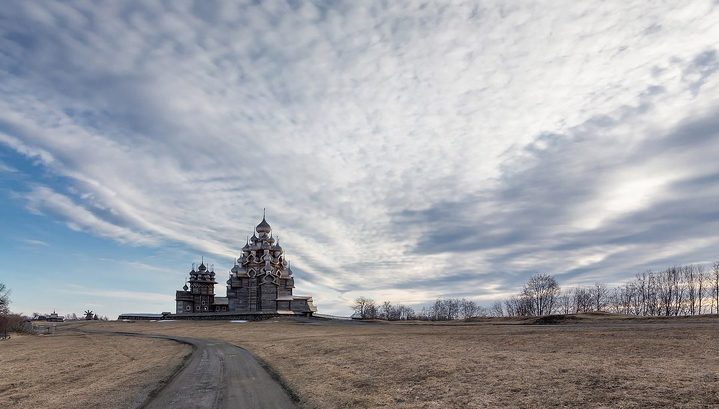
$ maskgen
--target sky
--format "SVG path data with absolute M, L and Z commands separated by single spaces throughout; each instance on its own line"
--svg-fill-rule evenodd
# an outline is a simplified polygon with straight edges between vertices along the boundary
M 6 2 L 0 12 L 0 279 L 12 289 L 13 311 L 79 313 L 88 308 L 112 318 L 121 313 L 174 311 L 174 291 L 182 286 L 193 261 L 213 264 L 220 281 L 215 290 L 224 296 L 224 280 L 264 210 L 295 271 L 295 294 L 312 295 L 321 313 L 348 315 L 353 298 L 363 296 L 420 306 L 439 297 L 467 297 L 486 305 L 515 293 L 534 272 L 552 273 L 564 288 L 598 281 L 616 286 L 641 271 L 688 263 L 708 263 L 719 259 L 719 4 L 715 1 L 667 2 L 622 1 L 428 2 L 328 1 L 208 2 L 204 1 Z

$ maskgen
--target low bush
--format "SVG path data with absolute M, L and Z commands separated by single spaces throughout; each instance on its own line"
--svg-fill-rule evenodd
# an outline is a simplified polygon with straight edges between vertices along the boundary
M 7 336 L 10 332 L 29 334 L 34 334 L 35 332 L 32 325 L 27 317 L 17 314 L 9 313 L 11 314 L 4 314 L 0 315 L 0 337 Z

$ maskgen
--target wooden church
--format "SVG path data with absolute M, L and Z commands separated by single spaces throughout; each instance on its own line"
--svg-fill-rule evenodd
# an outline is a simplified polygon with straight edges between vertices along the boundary
M 176 318 L 210 318 L 231 315 L 249 319 L 258 319 L 264 316 L 289 315 L 311 316 L 316 310 L 311 297 L 292 295 L 295 285 L 292 271 L 280 245 L 273 237 L 271 227 L 264 216 L 262 220 L 255 228 L 255 232 L 242 249 L 242 254 L 237 258 L 227 281 L 227 297 L 216 297 L 214 293 L 215 273 L 213 268 L 209 268 L 202 262 L 197 269 L 193 267 L 189 274 L 189 279 L 183 289 L 176 292 Z

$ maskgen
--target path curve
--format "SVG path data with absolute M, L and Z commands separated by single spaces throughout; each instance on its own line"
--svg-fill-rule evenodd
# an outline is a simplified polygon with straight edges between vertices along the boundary
M 172 340 L 194 346 L 193 352 L 183 366 L 162 389 L 156 391 L 142 407 L 148 409 L 172 408 L 177 409 L 216 409 L 235 408 L 258 409 L 292 409 L 297 407 L 287 392 L 247 350 L 225 342 L 202 339 L 161 335 L 125 332 L 84 330 L 80 332 L 110 334 Z

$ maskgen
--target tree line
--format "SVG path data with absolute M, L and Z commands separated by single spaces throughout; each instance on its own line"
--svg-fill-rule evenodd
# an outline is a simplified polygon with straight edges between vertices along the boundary
M 634 278 L 617 287 L 611 288 L 604 283 L 598 282 L 590 286 L 578 286 L 562 289 L 555 277 L 548 274 L 538 273 L 530 277 L 518 294 L 502 301 L 495 302 L 489 306 L 482 306 L 472 300 L 455 298 L 439 299 L 418 311 L 409 306 L 386 301 L 378 305 L 372 298 L 358 297 L 352 305 L 354 318 L 396 320 L 425 320 L 440 321 L 492 316 L 522 317 L 558 314 L 573 314 L 599 311 L 638 316 L 666 316 L 719 314 L 719 260 L 708 266 L 695 264 L 671 267 L 658 271 L 648 271 L 636 274 Z
M 365 297 L 358 297 L 352 305 L 354 312 L 353 317 L 360 319 L 380 319 L 392 321 L 403 320 L 418 320 L 441 321 L 472 318 L 472 317 L 501 315 L 501 303 L 497 302 L 488 308 L 480 305 L 474 301 L 464 298 L 457 298 L 437 299 L 432 305 L 424 306 L 418 311 L 409 306 L 401 304 L 394 304 L 389 301 L 385 301 L 381 304 L 377 304 L 373 299 Z
M 707 266 L 695 264 L 669 267 L 659 271 L 647 271 L 636 274 L 634 278 L 615 288 L 609 288 L 606 284 L 598 282 L 591 286 L 579 286 L 562 290 L 555 278 L 548 274 L 535 274 L 524 285 L 520 293 L 504 301 L 504 316 L 538 316 L 554 314 L 572 314 L 599 311 L 638 316 L 670 316 L 712 314 L 719 314 L 719 261 Z
M 612 290 L 609 300 L 610 311 L 625 314 L 643 316 L 667 316 L 713 314 L 719 313 L 719 262 L 714 262 L 708 269 L 701 265 L 674 266 L 657 272 L 648 271 L 636 275 L 634 279 Z

